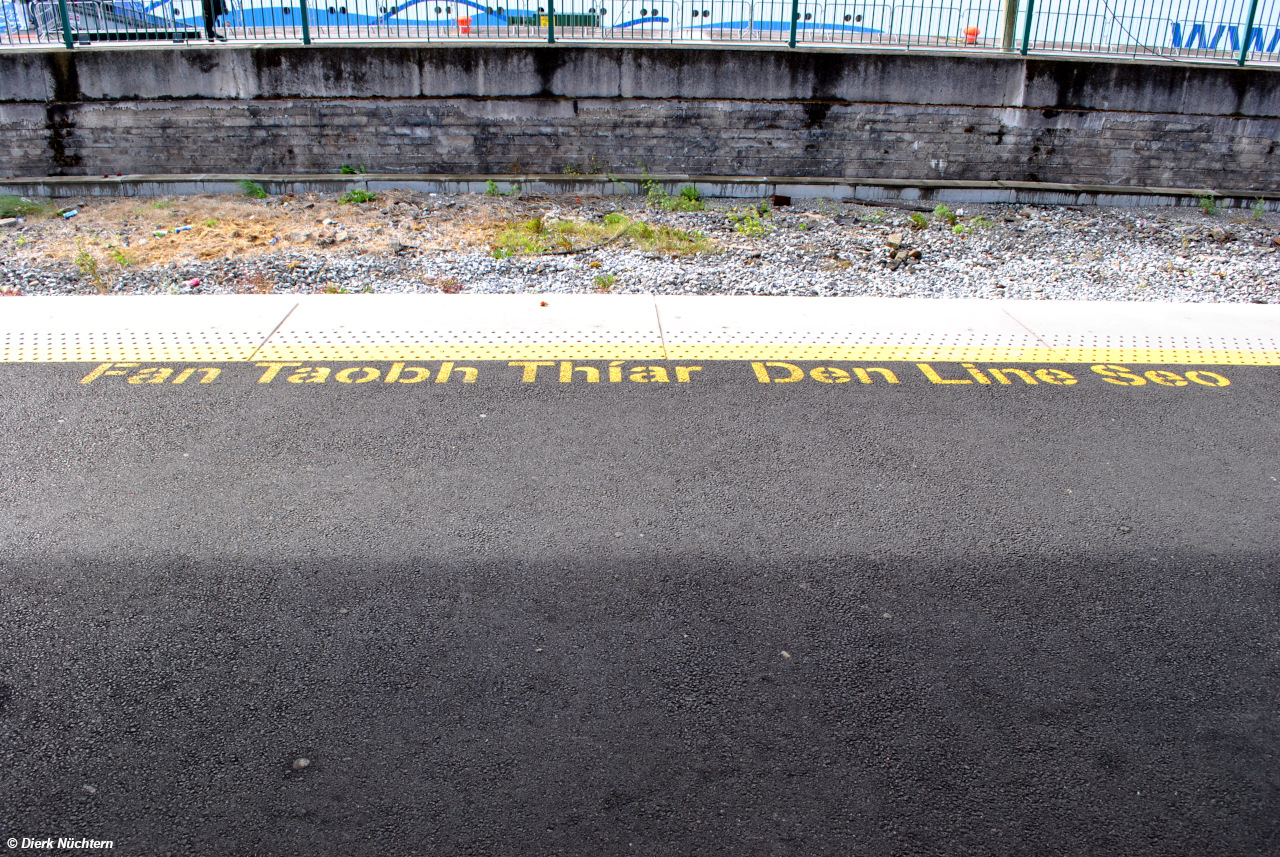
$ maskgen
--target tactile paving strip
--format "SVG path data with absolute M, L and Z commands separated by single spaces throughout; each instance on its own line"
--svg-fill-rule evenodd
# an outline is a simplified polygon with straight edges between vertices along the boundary
M 1030 335 L 977 333 L 843 334 L 828 332 L 796 335 L 753 331 L 700 331 L 667 338 L 666 347 L 670 359 L 695 360 L 748 360 L 939 361 L 1074 363 L 1121 363 L 1206 365 L 1280 365 L 1280 343 L 1271 340 L 1206 337 L 1087 336 L 1039 337 Z
M 228 362 L 249 360 L 268 332 L 143 332 L 120 330 L 95 332 L 0 332 L 0 362 Z
M 986 333 L 982 331 L 894 333 L 819 330 L 811 332 L 731 329 L 684 331 L 663 336 L 655 332 L 596 328 L 561 330 L 351 330 L 203 331 L 116 330 L 57 332 L 0 331 L 0 362 L 202 362 L 289 361 L 343 362 L 407 360 L 766 360 L 884 362 L 909 361 L 1280 366 L 1280 342 L 1270 338 L 1217 336 L 1142 336 L 1077 334 L 1041 337 L 1032 334 Z
M 659 336 L 629 331 L 587 330 L 572 333 L 568 342 L 564 331 L 312 331 L 282 330 L 270 338 L 257 354 L 257 360 L 274 361 L 490 360 L 563 359 L 567 360 L 666 359 L 666 354 Z

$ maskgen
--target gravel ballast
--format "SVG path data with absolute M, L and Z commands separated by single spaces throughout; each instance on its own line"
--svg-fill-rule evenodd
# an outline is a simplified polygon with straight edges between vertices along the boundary
M 372 292 L 379 293 L 556 293 L 579 292 L 833 296 L 849 295 L 1209 302 L 1280 302 L 1280 215 L 1242 211 L 1207 213 L 1198 208 L 1123 209 L 971 205 L 947 213 L 806 199 L 753 217 L 750 204 L 710 200 L 705 211 L 668 212 L 642 198 L 442 196 L 395 191 L 369 203 L 342 205 L 331 195 L 261 200 L 210 196 L 151 201 L 125 199 L 62 201 L 59 208 L 78 212 L 68 220 L 52 212 L 0 227 L 0 291 L 11 295 Z M 710 252 L 673 253 L 621 239 L 595 249 L 578 245 L 561 254 L 504 254 L 496 236 L 514 223 L 599 223 L 613 211 L 650 226 L 702 234 Z

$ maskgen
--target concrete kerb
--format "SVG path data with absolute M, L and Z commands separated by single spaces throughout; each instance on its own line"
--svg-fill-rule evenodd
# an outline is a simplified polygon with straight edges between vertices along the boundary
M 1195 207 L 1209 193 L 1222 208 L 1247 208 L 1261 200 L 1267 211 L 1280 211 L 1280 192 L 1268 191 L 1078 185 L 1057 183 L 957 181 L 746 176 L 644 175 L 409 175 L 405 174 L 321 175 L 157 175 L 20 177 L 0 179 L 0 193 L 52 198 L 91 197 L 143 197 L 241 193 L 240 182 L 247 180 L 260 184 L 271 196 L 316 193 L 340 193 L 357 188 L 373 192 L 400 190 L 445 194 L 525 193 L 536 195 L 616 196 L 644 195 L 651 181 L 673 195 L 686 185 L 695 186 L 704 197 L 726 199 L 759 199 L 776 194 L 801 199 L 923 203 L 1061 205 L 1121 207 Z

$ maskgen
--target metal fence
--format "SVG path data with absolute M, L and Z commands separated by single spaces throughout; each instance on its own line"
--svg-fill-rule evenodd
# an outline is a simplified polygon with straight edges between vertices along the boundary
M 1169 60 L 1225 61 L 1240 63 L 1280 63 L 1280 0 L 902 0 L 473 0 L 0 0 L 0 46 L 56 44 L 71 48 L 101 43 L 222 40 L 242 42 L 422 40 L 429 41 L 501 40 L 558 42 L 773 43 L 909 49 L 914 48 L 1110 55 Z

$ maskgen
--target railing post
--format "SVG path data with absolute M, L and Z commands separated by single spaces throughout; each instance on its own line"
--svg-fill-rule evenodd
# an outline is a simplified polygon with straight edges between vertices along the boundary
M 69 15 L 67 7 L 67 0 L 58 0 L 59 9 L 64 39 L 65 47 L 70 51 L 74 46 Z
M 788 45 L 792 48 L 796 48 L 797 34 L 797 30 L 799 15 L 799 0 L 792 0 L 791 7 L 791 12 L 790 33 Z
M 1016 45 L 1016 27 L 1019 4 L 1018 0 L 1004 0 L 1004 8 L 1001 47 L 1003 51 L 1012 52 Z
M 1258 0 L 1251 0 L 1243 35 L 1242 42 L 1241 52 L 1238 59 L 1238 66 L 1244 66 L 1247 60 L 1247 56 L 1251 43 L 1258 4 Z
M 1034 11 L 1034 6 L 1035 0 L 1027 0 L 1027 8 L 1021 47 L 1020 53 L 1024 56 L 1028 54 Z
M 299 0 L 299 4 L 301 15 L 302 39 L 304 46 L 312 44 L 309 30 L 309 12 L 307 4 L 307 0 Z
M 548 0 L 547 6 L 548 12 L 548 44 L 555 44 L 554 26 L 555 8 L 554 0 Z

